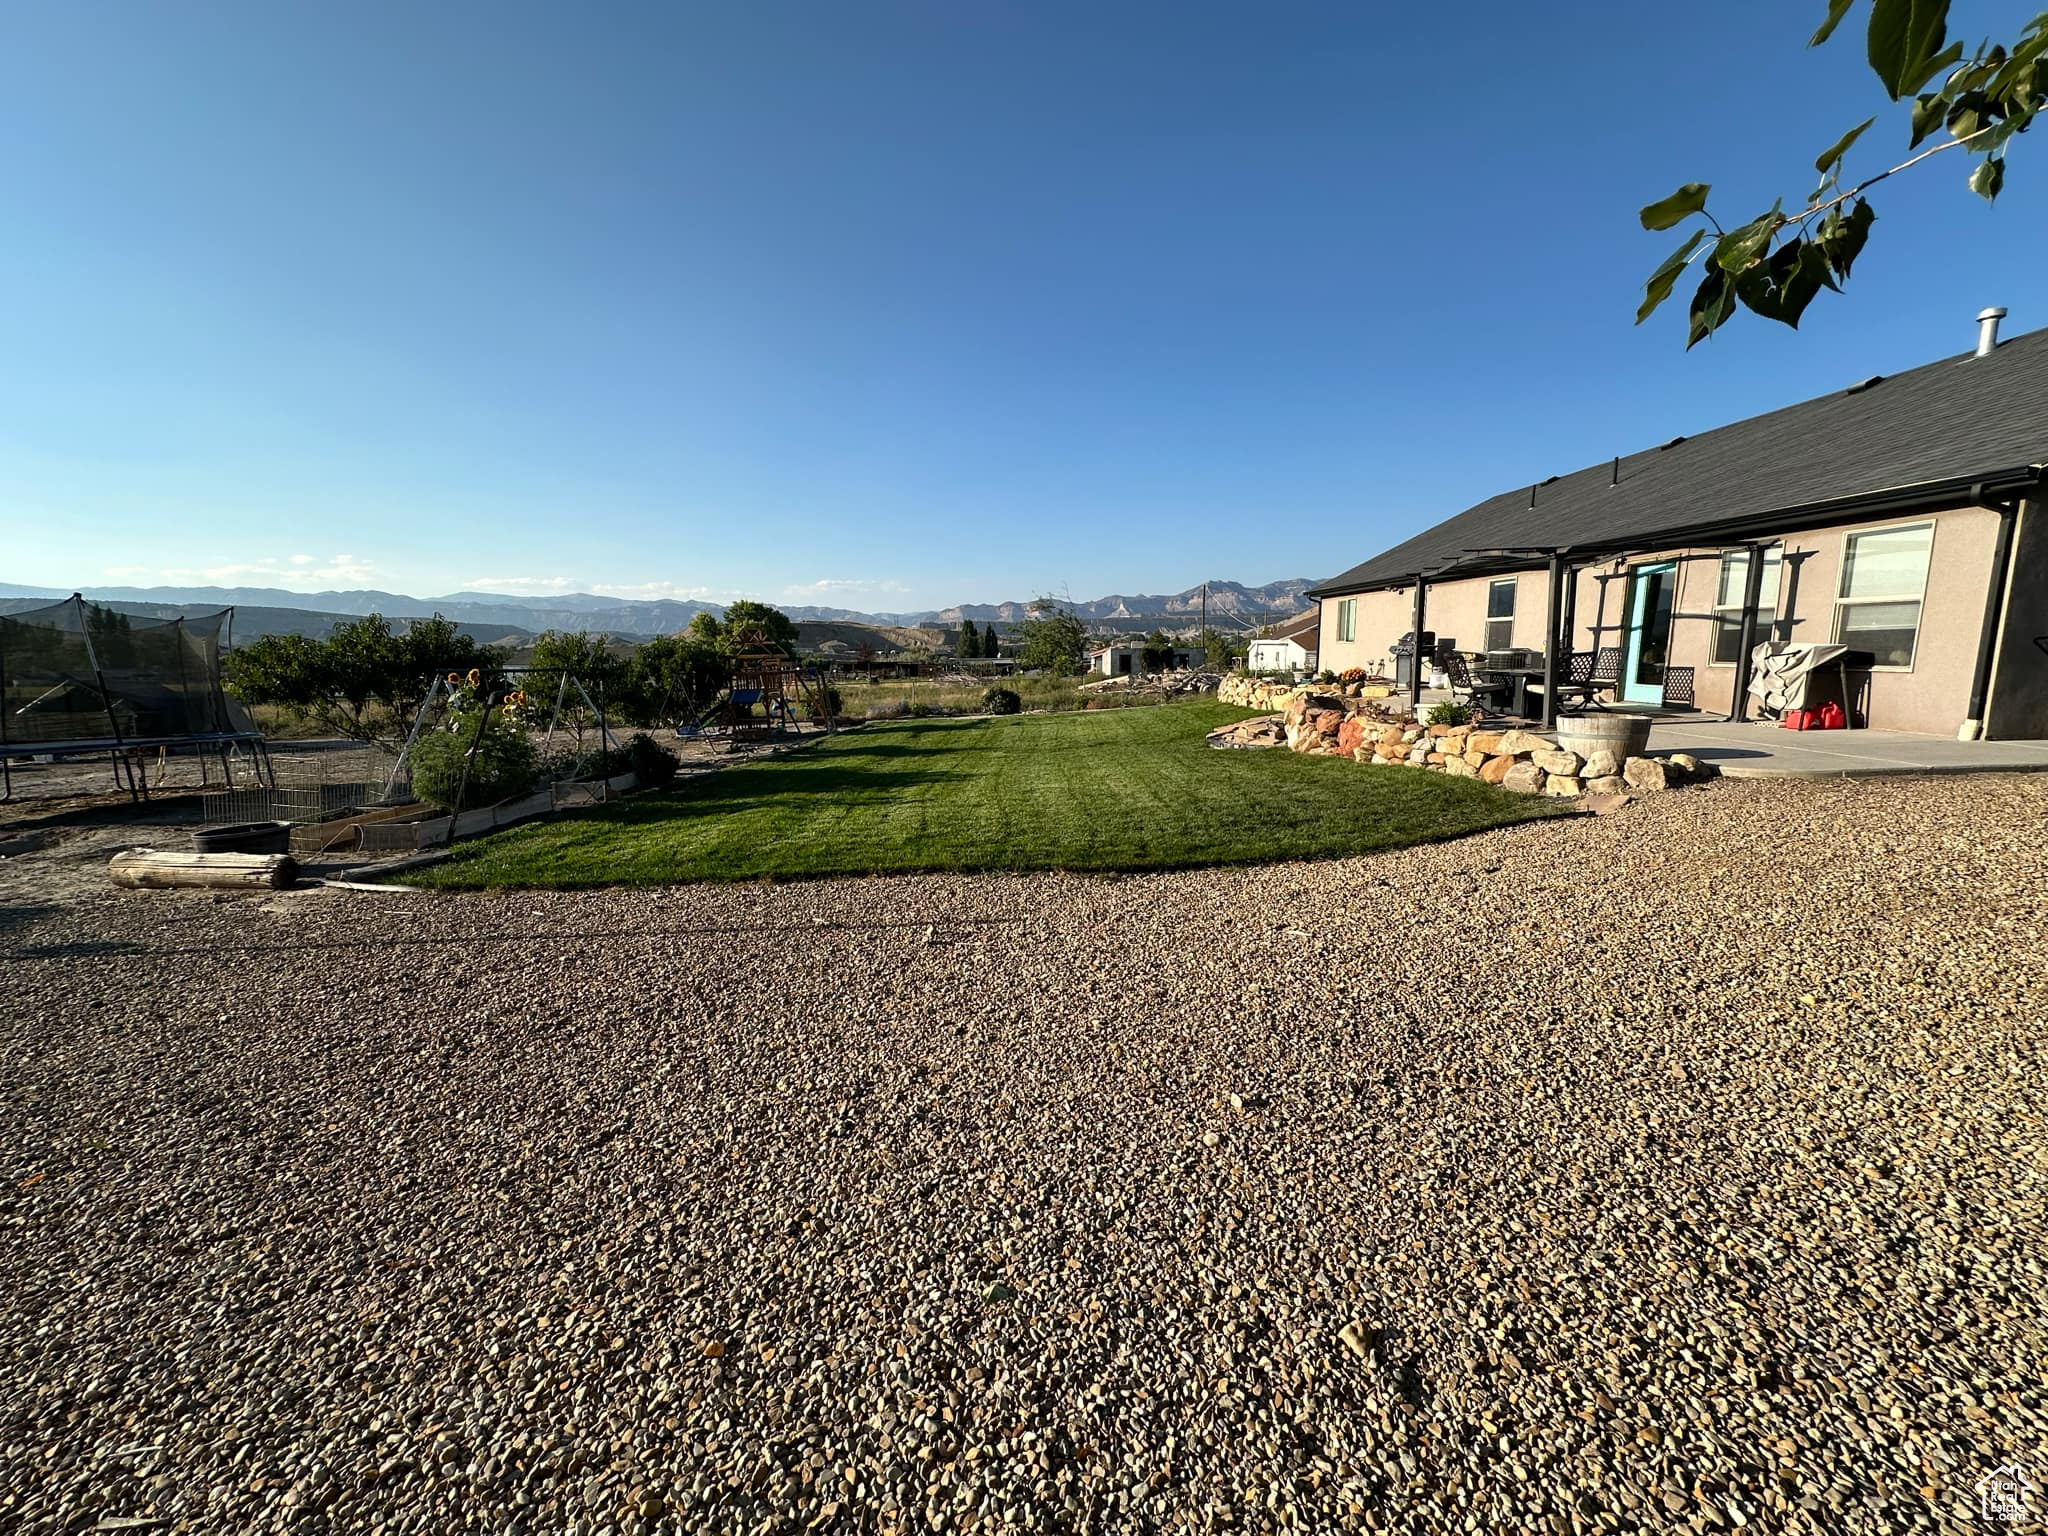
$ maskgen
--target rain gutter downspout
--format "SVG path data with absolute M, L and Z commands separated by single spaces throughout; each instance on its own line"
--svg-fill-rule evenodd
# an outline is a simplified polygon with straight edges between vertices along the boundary
M 1983 738 L 1985 711 L 2005 601 L 2019 502 L 2008 501 L 1995 504 L 2000 519 L 1993 554 L 1967 716 L 1957 734 L 1958 741 L 1974 741 Z

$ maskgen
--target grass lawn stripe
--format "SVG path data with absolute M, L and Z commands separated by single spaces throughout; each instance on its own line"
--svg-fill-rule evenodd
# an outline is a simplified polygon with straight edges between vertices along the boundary
M 453 888 L 590 886 L 949 870 L 1133 870 L 1355 854 L 1445 838 L 1565 811 L 1561 803 L 1515 795 L 1473 780 L 1276 751 L 1214 751 L 1203 740 L 1206 731 L 1248 712 L 1210 702 L 981 720 L 919 720 L 868 726 L 790 754 L 700 777 L 668 793 L 632 797 L 591 811 L 531 824 L 460 846 L 453 860 L 414 876 L 422 884 Z

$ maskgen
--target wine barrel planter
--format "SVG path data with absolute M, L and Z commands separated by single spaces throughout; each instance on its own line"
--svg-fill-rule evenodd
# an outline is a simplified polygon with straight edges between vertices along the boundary
M 270 821 L 195 830 L 192 835 L 194 851 L 201 854 L 230 853 L 280 855 L 288 852 L 290 831 L 288 822 Z
M 1581 714 L 1561 714 L 1556 721 L 1556 734 L 1560 748 L 1588 757 L 1600 749 L 1612 752 L 1619 763 L 1642 755 L 1647 747 L 1652 721 L 1644 716 L 1616 712 L 1591 711 Z

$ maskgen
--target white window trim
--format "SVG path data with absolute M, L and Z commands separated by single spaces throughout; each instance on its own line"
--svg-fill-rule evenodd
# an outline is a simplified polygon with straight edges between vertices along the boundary
M 1335 641 L 1340 644 L 1355 643 L 1356 625 L 1356 598 L 1340 598 L 1337 604 Z
M 1916 669 L 1919 640 L 1925 617 L 1925 594 L 1932 567 L 1937 523 L 1932 518 L 1910 522 L 1851 529 L 1843 532 L 1837 575 L 1831 643 L 1841 644 L 1843 608 L 1874 604 L 1913 602 L 1920 608 L 1915 626 L 1911 658 L 1905 665 L 1875 665 L 1871 672 L 1910 673 Z M 1850 570 L 1850 545 L 1852 540 L 1863 536 L 1912 531 L 1921 528 L 1928 530 L 1928 542 L 1920 586 L 1917 592 L 1876 595 L 1850 599 L 1841 595 Z
M 1514 577 L 1490 579 L 1487 586 L 1486 612 L 1482 617 L 1482 640 L 1487 651 L 1514 649 L 1514 644 L 1519 592 L 1519 579 Z M 1511 591 L 1511 602 L 1508 614 L 1497 617 L 1491 614 L 1493 589 L 1506 585 Z M 1495 623 L 1507 623 L 1509 631 L 1507 645 L 1500 647 L 1491 646 L 1491 628 Z
M 1779 589 L 1772 606 L 1772 620 L 1768 626 L 1763 623 L 1759 614 L 1758 634 L 1762 639 L 1772 638 L 1763 632 L 1767 629 L 1775 629 L 1778 621 L 1777 602 L 1783 598 L 1783 545 L 1772 546 L 1780 552 L 1779 569 Z M 1707 665 L 1708 670 L 1719 669 L 1734 670 L 1737 661 L 1713 661 L 1716 637 L 1709 636 Z M 1717 619 L 1724 613 L 1734 614 L 1738 622 L 1744 606 L 1740 601 L 1727 607 L 1717 602 L 1709 606 Z M 1720 552 L 1723 566 L 1731 556 L 1744 552 L 1740 550 L 1724 550 Z M 1715 574 L 1716 598 L 1719 596 L 1721 566 L 1717 566 Z

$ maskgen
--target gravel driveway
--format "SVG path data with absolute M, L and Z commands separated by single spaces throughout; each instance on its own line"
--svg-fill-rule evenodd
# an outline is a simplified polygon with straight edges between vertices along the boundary
M 1114 879 L 951 877 L 555 896 L 114 894 L 0 916 L 0 1528 L 365 1532 L 1440 1530 L 1981 1530 L 1972 1484 L 2007 1461 L 2048 1489 L 2044 1108 L 2048 1106 L 2048 776 L 1853 783 L 1720 783 L 1595 819 L 1540 823 L 1364 860 Z

